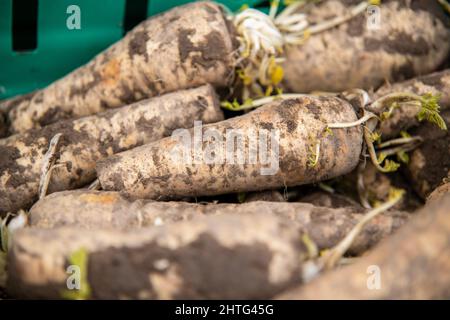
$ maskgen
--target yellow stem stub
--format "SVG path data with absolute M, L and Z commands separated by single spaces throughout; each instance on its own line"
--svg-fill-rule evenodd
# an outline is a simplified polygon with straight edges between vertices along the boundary
M 279 10 L 280 0 L 271 1 L 269 14 L 248 7 L 238 12 L 232 19 L 233 23 L 238 34 L 237 38 L 240 44 L 236 64 L 241 71 L 237 71 L 237 78 L 241 80 L 243 84 L 242 100 L 249 98 L 259 98 L 277 90 L 284 77 L 284 71 L 282 65 L 284 59 L 283 55 L 284 49 L 287 45 L 302 45 L 311 35 L 323 32 L 344 23 L 363 12 L 369 4 L 365 1 L 354 7 L 350 8 L 346 14 L 341 17 L 337 17 L 311 25 L 308 19 L 307 13 L 302 7 L 307 4 L 308 0 L 294 1 L 290 0 L 284 1 L 285 6 L 284 10 Z

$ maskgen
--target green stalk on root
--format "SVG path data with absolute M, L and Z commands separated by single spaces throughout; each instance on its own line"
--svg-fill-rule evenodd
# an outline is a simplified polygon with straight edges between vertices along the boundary
M 246 99 L 241 105 L 236 99 L 232 102 L 226 101 L 221 102 L 222 108 L 232 111 L 241 111 L 253 109 L 272 102 L 278 100 L 297 98 L 308 96 L 307 94 L 278 94 L 280 95 L 270 96 L 254 100 L 252 99 Z
M 426 120 L 437 125 L 441 130 L 448 130 L 445 122 L 440 115 L 439 96 L 435 96 L 431 94 L 425 94 L 421 96 L 416 94 L 405 92 L 396 92 L 384 96 L 371 103 L 371 110 L 377 110 L 381 113 L 381 117 L 377 117 L 374 113 L 368 112 L 364 109 L 364 116 L 356 121 L 349 123 L 334 123 L 328 124 L 328 129 L 335 129 L 346 128 L 361 125 L 372 119 L 376 119 L 381 122 L 389 118 L 395 110 L 401 106 L 411 105 L 412 106 L 419 106 L 420 110 L 417 115 L 418 121 Z M 409 158 L 406 153 L 416 148 L 423 140 L 419 137 L 412 137 L 406 136 L 388 141 L 382 143 L 380 134 L 377 132 L 373 132 L 366 126 L 364 126 L 364 138 L 371 161 L 379 171 L 386 173 L 396 171 L 400 164 L 386 157 L 396 155 L 403 162 L 407 162 Z M 391 146 L 398 146 L 390 149 L 380 150 Z M 375 149 L 374 142 L 378 142 L 377 149 Z M 385 109 L 389 110 L 383 112 Z
M 384 96 L 378 99 L 371 104 L 371 108 L 375 110 L 384 110 L 388 107 L 388 113 L 392 113 L 395 108 L 404 105 L 411 105 L 418 106 L 421 108 L 416 118 L 420 121 L 426 120 L 437 125 L 441 130 L 448 130 L 445 122 L 440 115 L 440 107 L 438 102 L 440 98 L 439 96 L 428 93 L 423 95 L 418 95 L 413 93 L 403 92 L 396 92 Z M 389 117 L 385 113 L 385 117 Z

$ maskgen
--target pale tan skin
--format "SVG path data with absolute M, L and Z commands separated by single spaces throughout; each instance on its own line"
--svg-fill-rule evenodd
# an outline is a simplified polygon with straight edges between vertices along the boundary
M 178 7 L 141 23 L 131 31 L 121 40 L 97 56 L 93 60 L 45 88 L 29 95 L 4 102 L 0 109 L 10 109 L 7 115 L 10 122 L 9 133 L 19 133 L 29 129 L 39 127 L 65 119 L 71 119 L 93 114 L 112 108 L 123 106 L 139 100 L 186 88 L 191 88 L 208 83 L 216 87 L 225 87 L 230 84 L 234 70 L 234 59 L 235 39 L 234 32 L 226 21 L 222 10 L 217 4 L 210 2 L 199 2 Z
M 438 201 L 430 203 L 423 209 L 407 224 L 391 237 L 385 240 L 370 253 L 352 265 L 327 273 L 308 284 L 287 292 L 277 297 L 281 299 L 409 299 L 448 299 L 450 295 L 450 244 L 450 219 L 448 219 L 448 212 L 450 205 L 450 196 L 446 195 Z M 369 266 L 378 266 L 381 273 L 381 285 L 380 290 L 368 290 L 367 285 L 368 275 L 367 270 Z
M 446 195 L 450 193 L 450 183 L 448 182 L 441 185 L 434 190 L 433 191 L 427 198 L 427 203 L 432 203 L 430 202 L 438 201 Z
M 301 45 L 286 48 L 286 60 L 284 64 L 285 76 L 283 84 L 286 92 L 299 92 L 303 93 L 317 90 L 337 92 L 351 88 L 374 89 L 380 86 L 387 80 L 391 82 L 404 80 L 418 75 L 432 72 L 443 63 L 449 53 L 450 45 L 449 41 L 450 31 L 442 22 L 448 18 L 437 1 L 413 1 L 410 8 L 404 5 L 405 1 L 383 1 L 381 5 L 381 28 L 373 31 L 366 29 L 367 19 L 364 13 L 337 27 L 312 36 Z M 331 16 L 341 16 L 347 13 L 350 5 L 337 0 L 331 0 L 314 5 L 308 19 L 313 23 L 327 20 Z M 354 0 L 351 5 L 356 5 L 362 1 Z
M 184 90 L 143 101 L 121 108 L 107 111 L 103 113 L 74 120 L 62 121 L 44 128 L 32 130 L 26 133 L 11 136 L 0 141 L 0 214 L 4 216 L 8 211 L 15 212 L 21 209 L 28 209 L 37 199 L 38 189 L 44 156 L 49 146 L 49 141 L 58 133 L 62 134 L 56 155 L 60 166 L 52 171 L 48 192 L 58 191 L 79 188 L 95 179 L 95 168 L 96 162 L 113 154 L 168 136 L 175 128 L 188 128 L 192 126 L 195 120 L 201 120 L 206 123 L 219 121 L 223 119 L 223 115 L 213 88 L 207 85 L 194 89 Z
M 349 207 L 336 209 L 315 206 L 307 203 L 255 201 L 242 204 L 201 204 L 182 202 L 165 202 L 146 200 L 130 201 L 116 192 L 76 190 L 56 193 L 50 195 L 36 203 L 30 210 L 30 226 L 41 228 L 55 228 L 65 226 L 75 226 L 82 229 L 96 230 L 103 228 L 112 228 L 122 230 L 127 230 L 149 226 L 164 225 L 212 215 L 238 215 L 263 213 L 268 215 L 274 214 L 287 220 L 298 229 L 300 233 L 307 233 L 320 250 L 331 248 L 343 238 L 359 220 L 366 211 L 362 208 Z M 388 213 L 381 215 L 369 223 L 359 237 L 357 237 L 349 250 L 351 254 L 360 255 L 383 238 L 392 233 L 409 219 L 409 214 L 403 212 L 393 211 Z
M 170 137 L 111 157 L 97 163 L 97 175 L 104 190 L 115 190 L 135 198 L 163 199 L 169 197 L 210 195 L 261 190 L 312 183 L 342 175 L 352 170 L 358 163 L 362 147 L 362 131 L 360 127 L 333 130 L 333 134 L 327 134 L 325 130 L 329 122 L 351 122 L 357 119 L 355 112 L 348 102 L 334 97 L 316 97 L 306 96 L 296 99 L 288 99 L 271 103 L 245 115 L 203 127 L 204 131 L 212 129 L 226 140 L 226 129 L 241 130 L 244 134 L 244 147 L 237 149 L 246 152 L 250 149 L 248 142 L 251 131 L 266 134 L 272 130 L 279 132 L 279 140 L 275 139 L 279 146 L 279 162 L 273 152 L 272 175 L 263 175 L 261 169 L 271 167 L 270 163 L 264 164 L 259 160 L 251 164 L 248 156 L 245 164 L 238 164 L 227 161 L 188 163 L 181 156 L 177 159 L 173 154 L 182 155 L 182 144 L 178 138 Z M 203 142 L 204 151 L 211 145 L 219 160 L 221 154 L 225 154 L 226 148 L 213 143 L 213 138 Z M 314 166 L 309 158 L 313 156 L 312 150 L 320 142 L 320 150 L 317 162 Z
M 85 230 L 74 227 L 47 229 L 30 228 L 22 230 L 15 234 L 13 244 L 8 256 L 8 292 L 12 297 L 41 298 L 60 298 L 62 290 L 66 289 L 66 267 L 72 253 L 84 247 L 88 255 L 88 282 L 92 292 L 91 299 L 232 299 L 266 299 L 299 282 L 299 265 L 305 258 L 304 248 L 299 241 L 297 229 L 274 215 L 219 215 L 158 227 L 153 227 L 125 232 L 114 230 Z

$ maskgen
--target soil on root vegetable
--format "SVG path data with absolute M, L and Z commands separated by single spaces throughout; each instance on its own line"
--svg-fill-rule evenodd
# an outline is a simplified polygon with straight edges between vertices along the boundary
M 405 168 L 405 172 L 412 181 L 412 185 L 419 195 L 424 199 L 436 188 L 443 182 L 443 179 L 448 177 L 450 173 L 450 134 L 446 131 L 441 130 L 434 125 L 429 123 L 425 123 L 412 132 L 413 135 L 417 135 L 423 137 L 424 143 L 411 153 L 411 159 L 408 168 Z M 442 115 L 448 127 L 450 124 L 450 111 L 446 111 Z

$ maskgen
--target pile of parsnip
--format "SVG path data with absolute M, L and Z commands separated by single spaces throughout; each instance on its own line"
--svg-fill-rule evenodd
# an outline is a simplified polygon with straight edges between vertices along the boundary
M 122 39 L 84 65 L 45 88 L 0 102 L 0 297 L 4 291 L 9 298 L 112 299 L 450 299 L 450 136 L 446 128 L 450 125 L 450 17 L 446 1 L 300 1 L 273 1 L 268 14 L 247 7 L 235 13 L 214 2 L 194 2 L 171 10 L 140 23 Z

